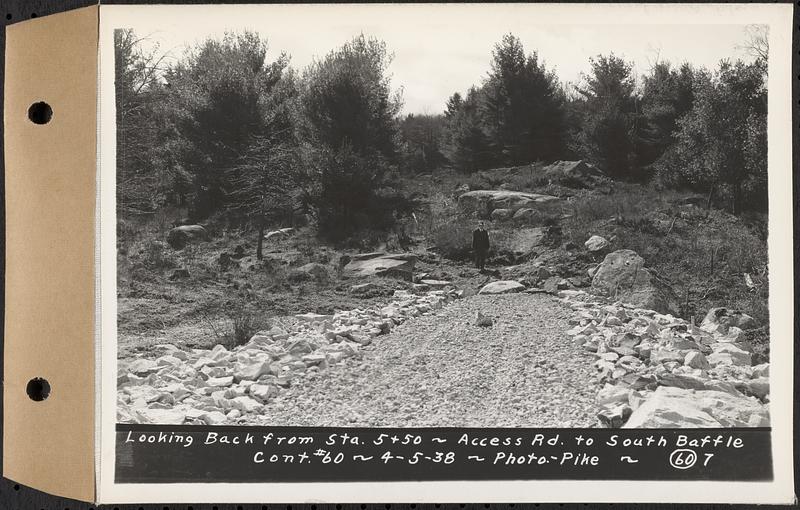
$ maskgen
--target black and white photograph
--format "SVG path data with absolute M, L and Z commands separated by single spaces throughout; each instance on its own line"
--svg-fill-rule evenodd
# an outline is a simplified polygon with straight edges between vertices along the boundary
M 210 16 L 202 23 L 114 25 L 114 100 L 116 120 L 116 421 L 121 424 L 347 427 L 606 428 L 654 429 L 771 427 L 768 147 L 769 26 L 761 24 L 641 24 L 537 23 L 536 16 L 507 15 L 479 5 L 387 16 L 376 4 L 355 15 L 320 20 L 314 6 L 301 6 L 313 31 L 288 21 L 285 9 L 259 17 Z

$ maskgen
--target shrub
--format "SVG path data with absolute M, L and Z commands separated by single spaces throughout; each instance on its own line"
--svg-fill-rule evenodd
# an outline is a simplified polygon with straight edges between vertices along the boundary
M 256 332 L 269 327 L 269 320 L 262 318 L 262 312 L 258 312 L 257 307 L 246 292 L 241 292 L 236 298 L 223 304 L 216 311 L 214 306 L 206 313 L 200 312 L 201 316 L 208 328 L 216 338 L 217 342 L 229 349 L 247 343 Z M 211 317 L 221 317 L 221 321 L 216 321 Z
M 228 343 L 231 347 L 245 344 L 260 328 L 257 320 L 254 314 L 248 311 L 241 310 L 237 313 L 231 314 L 227 317 L 229 322 Z
M 165 242 L 154 240 L 143 241 L 136 256 L 138 263 L 145 268 L 154 271 L 159 271 L 172 268 L 177 267 L 177 257 Z
M 470 191 L 492 189 L 492 185 L 486 180 L 483 173 L 481 172 L 472 175 L 468 177 L 465 184 L 466 184 Z
M 469 258 L 471 253 L 472 229 L 466 222 L 460 219 L 455 219 L 440 225 L 433 231 L 433 238 L 434 244 L 438 252 L 444 257 L 454 260 L 465 260 Z
M 730 227 L 719 232 L 720 236 L 721 256 L 730 269 L 737 273 L 749 273 L 758 272 L 766 268 L 767 254 L 767 248 L 766 243 L 740 224 L 737 228 Z
M 120 241 L 130 240 L 135 238 L 139 231 L 139 230 L 131 221 L 124 219 L 119 219 L 117 222 L 117 236 Z

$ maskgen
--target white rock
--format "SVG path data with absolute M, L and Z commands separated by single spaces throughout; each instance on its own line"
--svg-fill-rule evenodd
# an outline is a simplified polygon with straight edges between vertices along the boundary
M 273 326 L 268 333 L 274 340 L 284 340 L 289 337 L 289 334 L 283 329 L 277 326 Z
M 701 323 L 700 328 L 708 332 L 718 332 L 724 335 L 730 327 L 735 327 L 743 330 L 755 328 L 758 325 L 753 317 L 740 311 L 722 307 L 710 309 Z
M 726 343 L 718 343 L 711 346 L 713 351 L 707 358 L 709 365 L 713 367 L 720 365 L 751 366 L 751 354 L 732 344 Z
M 211 359 L 218 362 L 222 360 L 227 358 L 230 354 L 228 350 L 223 346 L 218 344 L 210 351 L 209 356 Z
M 235 409 L 237 409 L 243 413 L 250 413 L 258 411 L 262 409 L 263 405 L 257 401 L 250 397 L 246 396 L 240 396 L 233 399 L 233 405 Z
M 697 351 L 691 351 L 687 353 L 684 359 L 684 364 L 689 367 L 694 368 L 706 370 L 710 367 L 708 362 L 705 356 L 701 352 Z
M 765 377 L 769 376 L 769 371 L 770 363 L 762 363 L 764 364 L 757 365 L 753 367 L 752 374 L 754 378 L 761 377 Z
M 156 364 L 159 366 L 169 366 L 180 365 L 182 364 L 182 360 L 175 356 L 171 355 L 166 355 L 160 357 L 156 359 Z
M 267 345 L 271 344 L 274 340 L 272 336 L 261 333 L 257 333 L 249 339 L 248 345 L 253 345 L 257 346 L 262 345 Z
M 201 409 L 197 409 L 191 408 L 186 411 L 186 419 L 201 419 L 202 416 L 208 413 L 208 411 Z
M 237 381 L 248 380 L 256 380 L 263 375 L 271 373 L 270 362 L 255 362 L 248 364 L 239 364 L 235 367 L 233 376 Z
M 424 279 L 419 282 L 433 288 L 444 288 L 453 284 L 449 281 Z
M 160 409 L 145 408 L 135 410 L 143 423 L 148 423 L 168 425 L 179 425 L 184 423 L 186 416 L 186 411 L 181 409 Z
M 500 281 L 492 282 L 484 286 L 477 294 L 498 294 L 524 291 L 525 286 L 516 281 L 511 281 L 507 280 L 505 281 Z
M 755 399 L 737 397 L 720 391 L 704 390 L 697 391 L 673 387 L 659 386 L 655 392 L 637 408 L 623 428 L 658 428 L 737 427 L 752 426 L 751 423 L 769 423 L 768 410 Z
M 628 403 L 630 391 L 628 388 L 624 388 L 620 386 L 615 386 L 607 383 L 598 393 L 596 398 L 598 405 L 603 405 L 615 403 Z
M 326 353 L 326 357 L 329 365 L 331 364 L 335 364 L 341 361 L 345 358 L 345 354 L 340 351 L 330 352 Z
M 597 235 L 593 235 L 584 243 L 586 248 L 590 252 L 599 252 L 604 250 L 609 247 L 610 244 L 609 241 L 602 237 Z
M 739 342 L 745 339 L 745 335 L 743 330 L 735 326 L 731 326 L 727 328 L 727 332 L 714 338 L 718 342 L 723 342 L 730 343 Z M 721 332 L 717 331 L 718 335 Z
M 748 393 L 753 395 L 761 399 L 763 399 L 770 394 L 770 383 L 768 378 L 764 377 L 759 377 L 750 380 L 744 383 L 745 389 L 746 387 Z
M 250 395 L 260 401 L 265 402 L 270 399 L 278 395 L 279 391 L 277 387 L 273 385 L 258 384 L 254 384 L 249 387 L 249 391 Z
M 218 425 L 223 424 L 227 420 L 226 415 L 219 411 L 213 411 L 202 414 L 199 418 L 203 421 L 208 425 Z
M 130 372 L 137 375 L 146 375 L 152 372 L 156 371 L 160 368 L 155 361 L 147 359 L 141 358 L 132 361 L 128 366 L 127 369 Z
M 295 315 L 296 318 L 304 322 L 310 323 L 328 320 L 333 320 L 333 315 L 326 315 L 311 313 L 307 313 L 305 314 L 301 314 Z
M 326 356 L 323 354 L 307 354 L 302 357 L 302 361 L 304 362 L 306 366 L 316 366 L 322 363 L 326 362 Z
M 233 384 L 234 378 L 233 376 L 227 376 L 223 377 L 212 377 L 207 380 L 207 385 L 213 387 L 225 387 L 229 386 Z

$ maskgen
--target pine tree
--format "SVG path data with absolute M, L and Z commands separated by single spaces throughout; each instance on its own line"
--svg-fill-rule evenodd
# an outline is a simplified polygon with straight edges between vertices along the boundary
M 635 94 L 635 83 L 631 64 L 612 54 L 608 56 L 601 55 L 590 60 L 591 74 L 584 77 L 584 84 L 576 89 L 582 97 L 580 103 L 583 113 L 574 148 L 578 154 L 596 164 L 612 177 L 624 179 L 640 179 L 644 178 L 637 163 L 637 152 L 642 119 L 639 110 L 638 99 Z
M 507 34 L 494 48 L 490 74 L 481 90 L 481 119 L 487 136 L 498 161 L 511 165 L 525 164 L 538 160 L 553 160 L 563 155 L 565 144 L 564 98 L 557 77 L 540 63 L 536 51 L 526 56 L 521 41 L 511 34 Z

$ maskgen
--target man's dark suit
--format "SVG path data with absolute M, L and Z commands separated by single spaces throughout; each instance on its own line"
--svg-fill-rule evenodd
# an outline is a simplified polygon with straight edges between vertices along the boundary
M 474 230 L 472 246 L 474 253 L 476 267 L 482 270 L 484 269 L 485 262 L 490 246 L 488 232 L 484 229 L 479 227 L 478 229 Z

